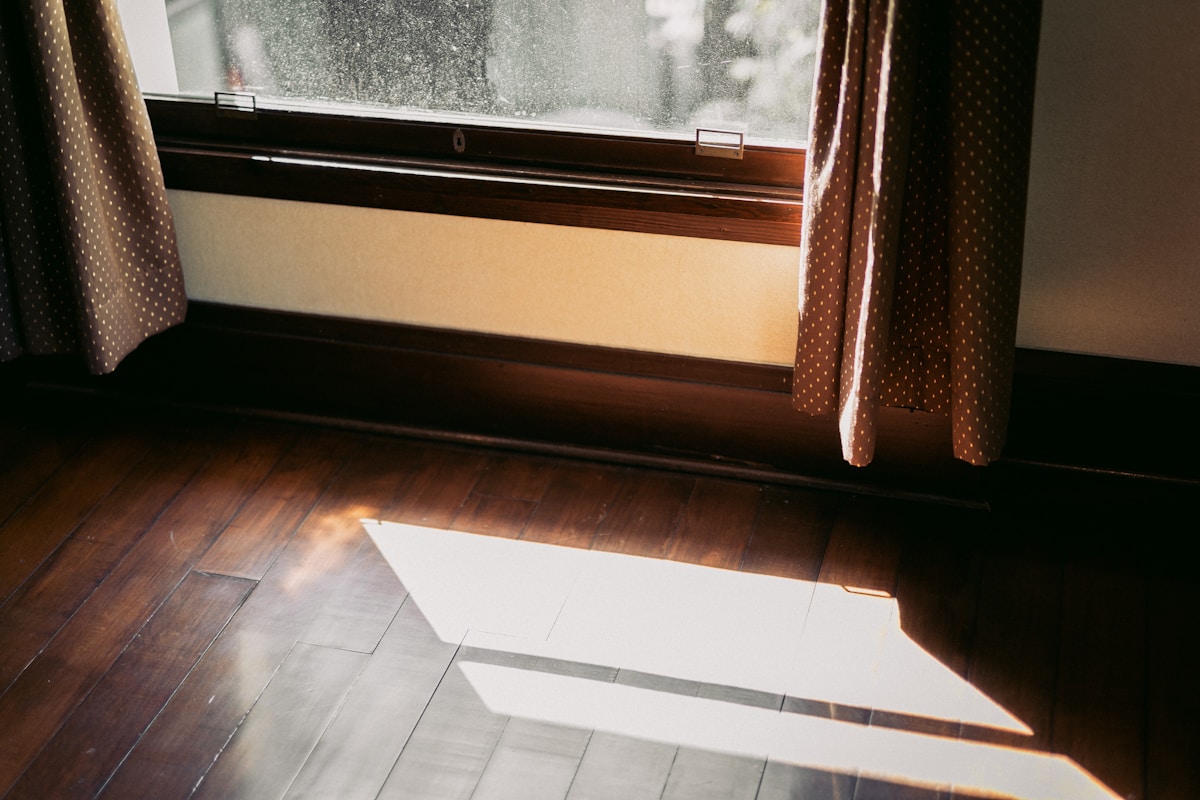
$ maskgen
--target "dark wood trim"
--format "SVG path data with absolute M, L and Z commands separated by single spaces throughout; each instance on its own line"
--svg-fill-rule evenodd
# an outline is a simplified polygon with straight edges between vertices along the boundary
M 800 243 L 800 200 L 710 187 L 611 183 L 565 175 L 504 173 L 496 170 L 453 170 L 418 163 L 371 163 L 361 160 L 335 160 L 321 154 L 258 155 L 247 152 L 221 151 L 161 143 L 158 150 L 168 188 L 238 195 L 549 224 L 795 246 Z
M 1022 350 L 1018 357 L 1009 445 L 995 468 L 975 469 L 951 458 L 948 420 L 938 416 L 895 409 L 882 410 L 876 460 L 868 469 L 851 468 L 841 460 L 835 419 L 810 417 L 791 409 L 787 368 L 403 325 L 341 319 L 193 302 L 186 323 L 147 342 L 111 376 L 84 377 L 75 363 L 29 360 L 0 368 L 0 377 L 38 392 L 70 388 L 133 401 L 206 408 L 397 434 L 775 482 L 974 504 L 986 503 L 992 477 L 1034 465 L 1200 483 L 1200 470 L 1179 455 L 1200 445 L 1200 427 L 1192 422 L 1200 392 L 1200 369 Z
M 1200 450 L 1200 367 L 1020 348 L 1016 359 L 1012 412 L 1005 460 L 1011 463 L 1028 463 L 1196 483 L 1200 483 L 1200 463 L 1193 455 Z
M 542 366 L 782 393 L 790 392 L 791 370 L 787 367 L 693 357 L 474 332 L 269 310 L 193 301 L 188 307 L 187 326 L 195 330 L 235 331 L 256 337 L 274 337 L 321 342 L 336 342 L 348 348 L 380 348 L 531 364 Z
M 110 376 L 87 377 L 60 363 L 29 380 L 33 392 L 72 388 L 130 401 L 200 407 L 477 444 L 787 484 L 800 484 L 972 504 L 980 503 L 981 472 L 951 458 L 944 418 L 889 408 L 882 415 L 876 462 L 864 470 L 848 466 L 841 458 L 834 418 L 811 417 L 791 409 L 786 369 L 397 325 L 386 325 L 193 303 L 186 323 L 146 342 Z
M 148 104 L 168 188 L 444 214 L 787 245 L 799 244 L 804 153 L 790 148 L 751 147 L 742 161 L 696 157 L 690 144 L 680 141 L 468 126 L 468 151 L 456 155 L 451 145 L 455 124 L 419 123 L 275 110 L 260 111 L 254 119 L 229 119 L 198 102 L 150 100 Z
M 696 156 L 694 143 L 683 137 L 658 134 L 644 136 L 510 126 L 482 117 L 448 117 L 419 120 L 356 115 L 332 110 L 314 110 L 312 106 L 260 108 L 254 115 L 218 114 L 211 101 L 149 96 L 146 101 L 156 139 L 198 141 L 222 147 L 254 147 L 281 150 L 316 150 L 354 156 L 431 159 L 452 168 L 482 165 L 590 173 L 599 176 L 635 176 L 722 183 L 737 186 L 773 187 L 794 192 L 803 188 L 804 151 L 794 147 L 748 144 L 741 160 Z M 463 131 L 466 148 L 460 153 L 454 148 L 454 133 Z

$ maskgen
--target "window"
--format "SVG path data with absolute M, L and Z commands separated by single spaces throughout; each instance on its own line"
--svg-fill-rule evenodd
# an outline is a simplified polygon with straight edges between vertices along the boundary
M 165 22 L 152 34 L 160 51 L 170 48 L 169 66 L 139 71 L 170 186 L 572 224 L 786 243 L 798 242 L 799 199 L 819 0 L 165 0 Z

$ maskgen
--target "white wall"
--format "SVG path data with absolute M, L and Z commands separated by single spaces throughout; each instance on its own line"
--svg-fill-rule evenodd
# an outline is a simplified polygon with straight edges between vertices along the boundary
M 194 299 L 413 323 L 759 363 L 790 364 L 795 343 L 796 248 L 624 233 L 172 192 L 189 293 Z M 1200 365 L 1200 4 L 1192 0 L 1045 0 L 1019 341 L 1026 347 Z
M 1038 84 L 1019 337 L 1022 346 L 1168 362 L 1200 365 L 1200 3 L 1190 0 L 1045 0 Z
M 117 0 L 118 13 L 121 19 L 134 67 L 142 92 L 170 94 L 177 93 L 179 89 L 166 8 L 164 0 Z

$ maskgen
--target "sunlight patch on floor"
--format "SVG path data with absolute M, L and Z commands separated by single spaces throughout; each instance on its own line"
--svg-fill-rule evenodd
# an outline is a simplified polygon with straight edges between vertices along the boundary
M 832 772 L 847 773 L 923 787 L 1026 800 L 1113 800 L 1118 797 L 1067 758 L 1050 754 L 769 710 L 740 704 L 673 694 L 622 685 L 467 661 L 459 665 L 485 705 L 495 713 L 711 751 L 774 760 Z
M 1030 735 L 1029 727 L 933 657 L 901 630 L 901 608 L 893 597 L 832 585 L 365 519 L 361 522 L 439 639 L 472 647 L 598 665 L 770 695 L 854 708 L 884 710 L 912 718 L 948 721 Z M 887 728 L 593 680 L 467 661 L 459 665 L 485 704 L 497 713 L 651 740 L 930 787 L 957 787 L 988 796 L 1085 800 L 1116 797 L 1072 761 L 1056 755 Z

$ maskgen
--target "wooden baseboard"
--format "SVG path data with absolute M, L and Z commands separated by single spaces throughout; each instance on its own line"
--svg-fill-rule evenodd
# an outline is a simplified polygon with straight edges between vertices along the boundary
M 1200 483 L 1200 464 L 1194 456 L 1200 446 L 1200 367 L 1027 349 L 1020 349 L 1017 356 L 1012 415 L 1005 457 L 1011 463 L 1031 463 L 1081 470 L 1097 471 L 1163 480 Z
M 809 417 L 790 408 L 790 371 L 783 368 L 446 330 L 321 317 L 193 302 L 186 323 L 145 343 L 113 375 L 94 378 L 71 373 L 71 368 L 39 369 L 27 384 L 43 391 L 68 387 L 87 393 L 388 432 L 744 478 L 985 505 L 989 472 L 952 459 L 946 418 L 891 408 L 882 411 L 876 459 L 868 468 L 852 468 L 841 459 L 835 419 Z M 1196 468 L 1175 466 L 1173 441 L 1196 441 L 1196 431 L 1180 432 L 1195 405 L 1198 370 L 1026 351 L 1019 355 L 1010 440 L 1003 462 L 1009 465 L 1035 464 L 1195 480 Z M 1115 375 L 1123 388 L 1104 394 Z M 1149 436 L 1159 426 L 1170 435 Z
M 979 504 L 981 472 L 951 458 L 944 418 L 905 410 L 884 411 L 875 462 L 863 470 L 842 461 L 834 418 L 812 418 L 790 408 L 789 371 L 783 368 L 408 326 L 328 318 L 192 302 L 186 323 L 146 342 L 110 376 L 45 375 L 33 382 L 41 390 L 68 386 L 94 394 L 306 420 L 345 426 L 764 480 Z

